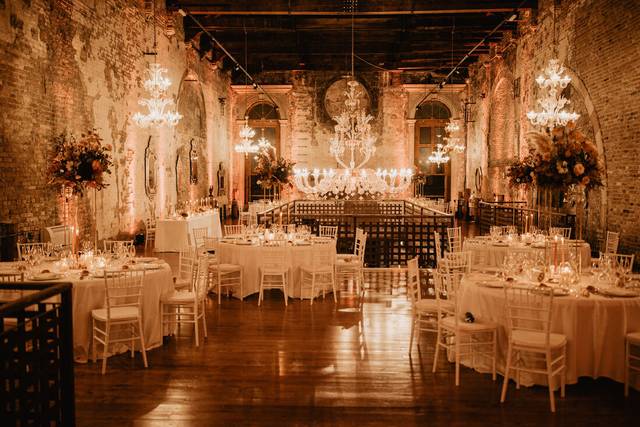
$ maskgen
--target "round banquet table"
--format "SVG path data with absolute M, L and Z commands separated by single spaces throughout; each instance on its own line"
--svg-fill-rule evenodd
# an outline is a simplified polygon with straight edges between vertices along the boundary
M 56 280 L 47 280 L 46 283 L 59 282 L 70 282 L 72 286 L 74 360 L 78 362 L 85 363 L 88 359 L 92 338 L 91 310 L 104 307 L 105 301 L 105 285 L 104 278 L 90 276 L 80 279 L 80 270 L 71 270 Z M 162 331 L 159 305 L 161 296 L 174 290 L 173 279 L 173 274 L 168 264 L 162 261 L 157 261 L 157 266 L 152 269 L 145 269 L 142 298 L 142 316 L 145 342 L 147 350 L 160 346 L 162 342 Z M 6 263 L 3 268 L 10 270 L 11 266 Z M 46 265 L 38 268 L 48 268 Z M 29 281 L 28 275 L 24 279 Z
M 567 338 L 567 384 L 577 383 L 579 377 L 607 377 L 620 382 L 624 382 L 625 350 L 625 336 L 627 332 L 640 331 L 640 297 L 624 298 L 610 298 L 598 295 L 582 296 L 569 295 L 553 297 L 551 332 L 564 334 Z M 481 286 L 483 283 L 499 281 L 495 276 L 481 273 L 471 273 L 466 275 L 461 284 L 460 305 L 461 312 L 471 312 L 478 321 L 490 321 L 499 325 L 498 334 L 497 364 L 500 371 L 504 372 L 508 344 L 504 289 Z M 524 385 L 540 384 L 546 385 L 546 376 L 526 376 L 523 372 L 521 380 Z M 580 286 L 591 285 L 598 286 L 597 280 L 593 276 L 583 274 Z M 488 366 L 473 366 L 484 373 L 489 370 Z M 517 281 L 517 285 L 532 285 Z M 640 380 L 634 386 L 640 386 Z
M 216 254 L 221 263 L 225 263 L 241 265 L 243 269 L 243 298 L 259 292 L 260 277 L 259 270 L 261 255 L 270 248 L 256 244 L 244 244 L 237 242 L 219 242 Z M 312 265 L 314 256 L 326 251 L 334 260 L 336 253 L 336 247 L 335 242 L 327 243 L 316 243 L 312 243 L 304 245 L 286 244 L 286 265 L 288 269 L 288 296 L 294 298 L 310 298 L 310 288 L 302 291 L 300 279 L 300 266 Z M 233 289 L 233 295 L 239 295 L 239 289 Z
M 540 253 L 544 253 L 545 249 L 544 246 L 529 245 L 518 242 L 513 242 L 509 243 L 505 242 L 494 242 L 489 239 L 466 239 L 463 244 L 463 250 L 468 251 L 472 253 L 472 264 L 493 267 L 501 267 L 504 259 L 509 253 L 523 253 L 527 254 Z M 588 268 L 591 263 L 591 252 L 590 245 L 585 242 L 568 241 L 569 246 L 568 250 L 573 252 L 577 250 L 581 260 L 583 268 Z M 559 251 L 557 256 L 560 263 L 563 254 Z M 568 261 L 569 257 L 565 252 L 564 256 Z M 548 256 L 552 256 L 549 252 Z

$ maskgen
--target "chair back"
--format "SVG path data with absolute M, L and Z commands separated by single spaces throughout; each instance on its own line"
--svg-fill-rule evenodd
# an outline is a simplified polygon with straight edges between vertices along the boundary
M 203 240 L 203 249 L 206 251 L 214 251 L 217 249 L 218 245 L 218 238 L 206 236 Z
M 462 252 L 462 236 L 461 227 L 455 227 L 453 228 L 447 228 L 447 232 L 449 247 L 449 252 Z
M 363 232 L 356 241 L 355 244 L 354 253 L 358 258 L 360 266 L 364 266 L 364 258 L 366 249 L 367 233 Z
M 55 225 L 57 226 L 46 227 L 45 229 L 44 238 L 45 242 L 49 242 L 53 245 L 60 246 L 64 249 L 70 249 L 72 245 L 73 237 L 73 228 L 69 225 Z
M 568 240 L 571 236 L 571 228 L 569 227 L 549 227 L 549 235 L 552 236 L 558 236 L 563 237 Z
M 128 253 L 135 252 L 135 248 L 133 240 L 103 240 L 103 248 L 104 252 L 111 253 L 115 253 L 121 250 L 126 249 Z
M 618 249 L 619 241 L 619 234 L 620 233 L 607 231 L 606 235 L 605 250 L 604 252 L 607 253 L 611 254 L 613 253 L 617 253 Z
M 34 254 L 45 255 L 53 250 L 53 246 L 51 242 L 37 242 L 35 243 L 17 243 L 18 260 L 23 260 L 27 256 Z
M 198 257 L 196 266 L 194 266 L 194 274 L 192 274 L 192 283 L 191 288 L 195 295 L 198 300 L 201 300 L 205 298 L 208 290 L 209 278 L 210 273 L 209 268 L 212 260 L 206 255 L 201 255 L 203 256 Z M 217 271 L 219 272 L 220 268 L 218 267 Z
M 312 262 L 312 267 L 333 267 L 335 263 L 335 254 L 330 250 L 328 250 L 330 247 L 335 246 L 335 242 L 328 240 L 319 240 L 313 242 L 313 246 L 321 250 L 314 251 Z
M 176 277 L 181 280 L 186 281 L 192 281 L 195 273 L 196 272 L 197 262 L 196 254 L 194 249 L 190 249 L 179 253 L 178 264 L 178 269 Z
M 549 346 L 549 341 L 551 322 L 551 317 L 553 302 L 553 290 L 549 288 L 545 289 L 534 288 L 525 289 L 507 285 L 504 289 L 505 297 L 507 324 L 507 328 L 510 339 L 514 331 L 532 332 L 545 333 L 546 346 Z
M 325 226 L 321 225 L 319 228 L 319 237 L 329 237 L 333 239 L 337 239 L 338 226 Z
M 192 229 L 191 233 L 193 245 L 197 248 L 202 248 L 204 245 L 204 238 L 208 236 L 209 232 L 209 228 L 207 227 L 198 227 L 200 228 L 196 228 Z
M 435 248 L 436 266 L 440 266 L 442 257 L 443 256 L 442 251 L 442 244 L 440 232 L 434 231 L 434 244 Z
M 438 313 L 438 318 L 447 317 L 454 317 L 455 319 L 456 327 L 459 319 L 457 302 L 458 303 L 457 295 L 463 274 L 459 272 L 451 272 L 440 270 L 435 270 L 433 274 L 434 278 L 434 284 Z
M 235 225 L 225 225 L 224 228 L 224 233 L 225 237 L 238 237 L 242 236 L 245 232 L 246 225 L 242 224 L 237 224 Z
M 407 262 L 407 292 L 409 293 L 411 302 L 414 307 L 417 302 L 421 299 L 420 285 L 419 266 L 418 262 L 419 258 L 418 255 Z
M 156 223 L 155 219 L 149 218 L 147 218 L 145 222 L 146 230 L 146 236 L 147 238 L 151 237 L 151 238 L 155 237 L 156 229 Z
M 601 255 L 601 259 L 606 262 L 610 262 L 611 266 L 620 270 L 625 273 L 631 273 L 633 267 L 635 255 L 633 254 L 628 255 L 626 254 L 609 253 L 605 253 Z
M 286 248 L 283 246 L 270 246 L 264 248 L 261 254 L 260 265 L 264 268 L 271 268 L 282 269 L 286 268 Z
M 471 270 L 471 266 L 472 252 L 467 251 L 465 252 L 449 252 L 444 255 L 442 259 L 441 267 L 446 271 L 452 273 L 456 272 L 461 273 L 469 273 Z
M 112 309 L 120 307 L 136 307 L 140 310 L 145 270 L 121 270 L 106 270 L 104 279 L 105 287 L 105 300 L 107 311 L 107 318 L 110 319 L 110 314 Z

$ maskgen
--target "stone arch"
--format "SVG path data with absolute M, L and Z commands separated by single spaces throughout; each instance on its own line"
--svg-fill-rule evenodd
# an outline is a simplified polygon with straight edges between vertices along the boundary
M 578 129 L 581 129 L 597 146 L 599 155 L 604 165 L 605 173 L 603 177 L 603 185 L 600 189 L 591 191 L 588 198 L 588 202 L 589 208 L 587 222 L 590 237 L 594 240 L 601 238 L 608 226 L 608 212 L 607 208 L 608 204 L 608 190 L 606 170 L 606 159 L 604 151 L 603 139 L 598 116 L 588 90 L 579 75 L 565 66 L 565 73 L 572 79 L 569 85 L 563 93 L 570 101 L 568 108 L 573 110 L 581 115 L 576 124 Z M 595 228 L 598 233 L 595 237 L 591 231 Z
M 489 123 L 487 139 L 487 179 L 482 192 L 487 196 L 511 194 L 506 178 L 506 170 L 510 163 L 518 156 L 517 143 L 515 101 L 513 94 L 512 76 L 503 73 L 498 79 L 491 96 L 491 113 L 489 119 Z
M 179 87 L 176 102 L 176 109 L 183 116 L 175 129 L 175 179 L 176 199 L 179 204 L 195 198 L 206 196 L 209 182 L 207 175 L 206 124 L 206 107 L 202 85 L 196 73 L 191 70 L 187 69 L 183 75 Z M 197 172 L 196 176 L 192 175 Z
M 463 110 L 459 104 L 443 94 L 437 93 L 431 95 L 426 99 L 424 99 L 424 96 L 416 97 L 408 101 L 407 106 L 409 119 L 415 119 L 415 115 L 417 110 L 417 107 L 425 102 L 434 101 L 440 102 L 446 106 L 451 113 L 451 117 L 456 118 L 461 118 L 463 115 Z
M 287 120 L 288 110 L 285 99 L 277 94 L 272 94 L 270 98 L 261 93 L 253 93 L 247 93 L 239 92 L 235 110 L 235 119 L 240 120 L 244 120 L 245 114 L 255 106 L 261 104 L 274 104 L 277 108 L 277 112 L 280 120 Z

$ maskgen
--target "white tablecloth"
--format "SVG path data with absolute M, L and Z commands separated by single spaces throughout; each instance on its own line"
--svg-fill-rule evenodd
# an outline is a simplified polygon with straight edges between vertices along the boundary
M 482 265 L 490 267 L 501 267 L 504 259 L 508 253 L 537 253 L 541 254 L 545 251 L 544 247 L 534 247 L 519 243 L 494 243 L 488 239 L 475 240 L 471 239 L 464 240 L 463 250 L 472 252 L 472 265 Z M 590 245 L 584 242 L 576 243 L 570 242 L 568 250 L 574 252 L 577 250 L 581 259 L 583 269 L 589 269 L 591 262 L 591 252 Z M 558 253 L 558 262 L 561 261 L 562 254 Z M 565 259 L 568 260 L 568 254 L 565 253 Z M 551 257 L 550 252 L 547 256 Z
M 567 338 L 567 384 L 576 383 L 579 377 L 607 377 L 620 382 L 624 381 L 625 351 L 625 334 L 629 332 L 640 331 L 640 297 L 632 298 L 608 298 L 592 295 L 588 297 L 562 296 L 554 297 L 551 332 L 564 334 Z M 508 342 L 506 326 L 504 290 L 477 285 L 481 280 L 497 280 L 477 273 L 472 273 L 463 278 L 460 304 L 461 312 L 471 312 L 478 321 L 491 321 L 499 324 L 497 359 L 499 370 L 504 372 Z M 546 384 L 546 377 L 527 377 L 523 376 L 523 385 Z M 583 284 L 595 282 L 595 278 L 583 276 Z
M 243 245 L 231 243 L 220 243 L 216 253 L 222 263 L 240 264 L 243 268 L 243 289 L 244 293 L 243 297 L 259 292 L 259 283 L 260 277 L 258 272 L 262 253 L 268 249 L 262 246 L 254 245 Z M 289 271 L 289 285 L 287 293 L 290 297 L 297 298 L 310 298 L 309 291 L 307 288 L 302 293 L 300 278 L 300 267 L 306 265 L 312 265 L 314 256 L 326 250 L 334 259 L 336 254 L 336 249 L 335 244 L 312 244 L 305 246 L 296 246 L 288 245 L 286 248 L 286 264 Z M 240 289 L 233 289 L 234 295 L 238 295 Z
M 207 228 L 209 237 L 222 238 L 222 230 L 218 208 L 210 212 L 192 215 L 185 219 L 168 219 L 158 220 L 156 227 L 155 251 L 160 252 L 179 252 L 189 249 L 189 234 L 196 228 Z
M 91 310 L 104 307 L 105 301 L 105 289 L 104 278 L 95 278 L 90 276 L 80 280 L 79 270 L 67 274 L 58 280 L 54 280 L 50 282 L 72 282 L 73 326 L 74 357 L 77 362 L 86 362 L 88 358 L 92 335 Z M 174 290 L 173 275 L 169 265 L 163 262 L 158 269 L 145 271 L 142 305 L 143 326 L 145 342 L 147 350 L 160 346 L 162 342 L 162 332 L 159 305 L 161 296 Z M 0 267 L 10 269 L 12 264 L 6 263 Z

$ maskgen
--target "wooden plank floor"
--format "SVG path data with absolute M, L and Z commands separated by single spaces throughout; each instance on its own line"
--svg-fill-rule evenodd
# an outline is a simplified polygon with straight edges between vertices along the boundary
M 499 404 L 501 377 L 494 383 L 489 376 L 462 367 L 461 387 L 454 387 L 454 366 L 443 359 L 434 375 L 431 371 L 434 338 L 423 333 L 419 347 L 409 358 L 410 305 L 402 288 L 395 288 L 391 294 L 386 285 L 397 281 L 393 276 L 371 280 L 377 289 L 368 293 L 362 314 L 337 309 L 332 299 L 316 300 L 312 308 L 308 301 L 291 300 L 287 309 L 278 290 L 270 294 L 260 309 L 255 296 L 244 300 L 224 299 L 220 307 L 212 298 L 207 304 L 208 339 L 197 349 L 193 343 L 191 330 L 183 329 L 181 335 L 167 340 L 162 347 L 148 352 L 150 368 L 143 370 L 140 356 L 117 355 L 109 359 L 107 375 L 101 376 L 97 364 L 76 365 L 77 418 L 79 426 L 120 425 L 271 425 L 275 426 L 294 425 L 461 425 L 637 425 L 640 408 L 640 393 L 634 390 L 625 401 L 622 385 L 608 380 L 583 380 L 577 385 L 567 386 L 567 398 L 557 400 L 558 412 L 554 415 L 549 413 L 547 389 L 540 386 L 518 390 L 511 386 L 506 404 Z M 351 300 L 344 298 L 340 303 L 347 307 Z

